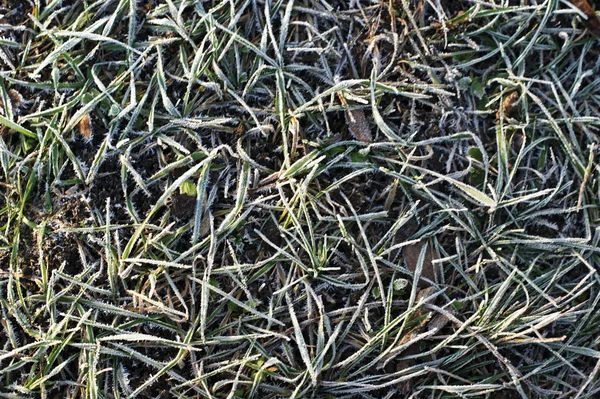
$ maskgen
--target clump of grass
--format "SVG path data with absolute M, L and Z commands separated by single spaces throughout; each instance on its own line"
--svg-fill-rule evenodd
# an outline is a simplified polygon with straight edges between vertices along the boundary
M 136 398 L 165 397 L 241 398 L 546 397 L 595 398 L 598 394 L 599 278 L 598 274 L 597 43 L 569 2 L 481 2 L 401 1 L 367 5 L 360 2 L 236 1 L 226 2 L 109 0 L 26 2 L 4 13 L 0 46 L 0 292 L 3 329 L 0 340 L 0 397 Z

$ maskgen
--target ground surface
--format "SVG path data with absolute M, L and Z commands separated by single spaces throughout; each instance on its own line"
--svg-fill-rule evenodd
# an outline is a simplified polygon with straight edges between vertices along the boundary
M 2 328 L 0 335 L 0 397 L 95 398 L 592 398 L 600 396 L 600 326 L 598 130 L 600 124 L 599 25 L 586 1 L 498 0 L 289 1 L 87 0 L 40 1 L 0 0 L 0 297 Z

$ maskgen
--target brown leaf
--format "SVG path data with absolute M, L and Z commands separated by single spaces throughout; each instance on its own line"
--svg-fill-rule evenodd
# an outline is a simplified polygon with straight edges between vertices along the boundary
M 571 0 L 571 3 L 577 7 L 587 16 L 587 20 L 585 22 L 586 28 L 593 34 L 600 39 L 600 20 L 587 0 Z
M 22 95 L 17 91 L 13 89 L 9 89 L 7 93 L 10 100 L 10 104 L 11 104 L 13 109 L 19 109 L 25 102 L 25 101 Z M 4 106 L 2 99 L 0 97 L 0 107 Z
M 360 109 L 350 109 L 347 101 L 344 96 L 340 93 L 338 93 L 338 97 L 341 103 L 346 109 L 345 113 L 346 121 L 348 125 L 350 134 L 356 139 L 363 142 L 371 143 L 373 140 L 370 127 L 366 119 L 365 113 Z
M 12 102 L 13 107 L 18 108 L 22 106 L 25 102 L 25 101 L 22 95 L 17 91 L 13 89 L 9 89 L 8 91 L 8 95 Z
M 85 139 L 90 140 L 92 135 L 92 125 L 90 116 L 87 113 L 80 119 L 79 124 L 79 131 L 80 135 L 84 137 Z
M 403 256 L 409 270 L 414 273 L 416 271 L 418 264 L 418 260 L 422 249 L 425 244 L 424 239 L 416 243 L 406 246 L 403 250 Z M 423 264 L 420 277 L 433 281 L 437 281 L 437 271 L 433 263 L 433 261 L 435 254 L 430 244 L 428 245 L 424 255 Z M 425 287 L 429 285 L 424 279 L 420 279 L 419 284 L 421 288 Z
M 358 109 L 346 111 L 346 120 L 349 127 L 349 131 L 354 138 L 360 141 L 364 142 L 371 143 L 373 140 L 369 126 L 363 111 Z
M 503 116 L 505 118 L 510 115 L 519 96 L 517 92 L 513 92 L 506 97 L 505 97 L 501 105 L 496 114 L 496 118 L 499 119 Z

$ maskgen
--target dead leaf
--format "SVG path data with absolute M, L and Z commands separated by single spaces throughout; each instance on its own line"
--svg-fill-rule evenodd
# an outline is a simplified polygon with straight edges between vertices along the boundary
M 349 109 L 347 100 L 345 98 L 342 94 L 338 93 L 338 97 L 341 103 L 346 109 L 345 114 L 350 134 L 357 140 L 364 142 L 371 143 L 373 139 L 370 128 L 365 115 L 364 111 L 357 109 Z
M 17 110 L 25 103 L 25 99 L 23 97 L 19 92 L 14 89 L 9 89 L 7 92 L 10 103 L 13 109 Z M 0 107 L 4 106 L 2 99 L 0 99 Z
M 513 110 L 514 106 L 517 101 L 519 96 L 517 92 L 513 92 L 506 97 L 505 97 L 501 105 L 496 114 L 496 119 L 504 118 L 508 117 Z
M 571 0 L 571 3 L 581 10 L 587 17 L 585 24 L 586 28 L 594 35 L 600 39 L 600 20 L 587 0 Z
M 350 134 L 356 139 L 363 142 L 371 143 L 373 140 L 371 133 L 370 128 L 366 119 L 365 114 L 361 109 L 355 109 L 346 111 L 346 121 L 348 124 Z
M 92 125 L 90 116 L 86 113 L 81 119 L 79 122 L 79 132 L 85 139 L 90 140 L 92 135 Z
M 437 280 L 437 270 L 433 264 L 433 260 L 435 255 L 431 245 L 428 245 L 424 257 L 419 283 L 419 287 L 423 288 L 429 285 L 423 278 L 436 282 Z M 409 270 L 413 273 L 416 271 L 420 254 L 425 243 L 424 239 L 418 242 L 404 247 L 403 252 L 404 259 Z

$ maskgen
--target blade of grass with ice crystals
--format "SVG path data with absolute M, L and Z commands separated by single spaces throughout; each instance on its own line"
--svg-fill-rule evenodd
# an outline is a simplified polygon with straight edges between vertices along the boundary
M 491 198 L 474 187 L 454 179 L 431 170 L 427 169 L 411 164 L 407 164 L 408 167 L 422 172 L 428 174 L 430 174 L 443 180 L 458 188 L 469 198 L 473 200 L 478 204 L 489 207 L 491 211 L 495 210 L 498 204 Z M 414 186 L 417 190 L 425 185 L 422 183 L 418 183 Z
M 83 40 L 79 37 L 75 37 L 70 39 L 63 43 L 62 43 L 56 38 L 52 32 L 48 31 L 44 25 L 30 13 L 31 20 L 42 33 L 43 35 L 47 35 L 54 43 L 56 49 L 46 56 L 32 73 L 32 76 L 39 76 L 41 71 L 49 65 L 55 62 L 60 56 L 64 57 L 72 68 L 77 74 L 80 79 L 85 80 L 82 71 L 76 66 L 68 52 L 72 48 L 79 44 Z M 102 24 L 106 22 L 108 18 L 101 18 L 89 27 L 87 31 L 90 32 L 99 28 Z
M 227 231 L 231 231 L 241 220 L 235 220 L 238 216 L 244 205 L 248 191 L 250 175 L 251 171 L 249 163 L 244 162 L 239 173 L 239 180 L 236 195 L 236 201 L 234 207 L 227 215 L 218 228 L 216 232 L 217 235 L 222 235 Z
M 284 161 L 283 167 L 289 167 L 290 161 L 288 129 L 286 96 L 285 81 L 282 71 L 279 68 L 276 72 L 276 94 L 275 105 L 277 113 L 279 117 L 279 129 L 281 130 Z
M 268 56 L 266 52 L 260 49 L 250 41 L 222 25 L 214 20 L 213 19 L 214 26 L 230 35 L 234 40 L 240 44 L 245 48 L 250 50 L 257 54 L 261 60 L 263 60 L 270 64 L 273 68 L 277 68 L 278 66 L 277 62 Z
M 203 221 L 202 219 L 205 210 L 205 206 L 210 206 L 210 204 L 205 204 L 207 189 L 209 181 L 209 173 L 211 162 L 207 162 L 205 166 L 201 169 L 200 174 L 196 187 L 196 205 L 195 209 L 193 230 L 192 237 L 192 244 L 197 243 L 200 235 L 201 226 Z
M 559 139 L 565 151 L 571 160 L 579 177 L 582 178 L 585 173 L 585 167 L 583 161 L 575 154 L 572 143 L 567 138 L 560 128 L 550 112 L 539 97 L 530 90 L 525 89 L 527 94 L 539 107 L 546 116 L 547 118 L 546 122 L 549 124 Z
M 57 374 L 59 374 L 65 367 L 79 356 L 78 354 L 73 354 L 68 358 L 64 361 L 56 366 L 52 371 L 42 376 L 31 377 L 24 385 L 26 389 L 33 390 L 40 386 Z
M 308 352 L 307 346 L 303 336 L 303 332 L 298 321 L 293 305 L 293 302 L 288 292 L 286 292 L 285 297 L 286 301 L 288 304 L 288 311 L 294 328 L 294 332 L 296 340 L 296 343 L 302 359 L 310 375 L 312 382 L 313 386 L 317 386 L 317 380 L 318 376 L 315 369 L 312 361 Z
M 293 0 L 289 0 L 286 6 L 280 28 L 280 31 L 278 47 L 281 54 L 285 51 L 287 38 L 289 29 L 291 16 L 295 1 Z
M 0 124 L 6 126 L 6 127 L 24 135 L 30 138 L 37 139 L 37 135 L 28 129 L 8 119 L 1 115 L 0 116 Z
M 110 143 L 110 135 L 107 135 L 103 141 L 95 155 L 86 177 L 85 182 L 88 186 L 96 177 L 99 169 L 106 156 L 106 153 Z
M 138 226 L 129 240 L 123 251 L 123 259 L 129 257 L 142 232 L 148 223 L 150 219 L 165 203 L 168 198 L 186 181 L 190 178 L 207 163 L 217 156 L 218 152 L 221 150 L 222 146 L 219 146 L 209 153 L 207 157 L 184 173 L 169 186 L 148 212 L 146 219 L 140 224 Z M 120 266 L 120 274 L 125 271 L 123 262 L 121 259 Z
M 162 49 L 160 46 L 156 46 L 157 58 L 157 69 L 155 73 L 162 101 L 164 107 L 170 115 L 177 118 L 181 118 L 181 115 L 178 110 L 173 104 L 169 98 L 167 93 L 165 73 L 163 63 L 162 53 Z
M 381 115 L 378 108 L 376 98 L 376 84 L 377 72 L 374 67 L 371 72 L 370 81 L 371 108 L 375 122 L 377 126 L 386 136 L 391 141 L 400 143 L 402 145 L 406 145 L 406 142 L 400 137 L 386 124 Z
M 285 326 L 284 323 L 260 312 L 250 307 L 229 294 L 214 286 L 206 283 L 202 280 L 194 277 L 190 277 L 191 280 L 195 281 L 203 286 L 205 286 L 210 290 L 221 296 L 225 299 L 234 303 L 234 304 L 256 316 L 278 325 Z
M 88 31 L 88 32 L 61 31 L 56 31 L 51 34 L 57 38 L 66 37 L 73 37 L 81 39 L 85 39 L 90 41 L 107 42 L 116 45 L 125 49 L 138 55 L 142 55 L 142 52 L 123 43 L 104 35 L 92 33 Z M 80 41 L 77 41 L 76 44 Z
M 314 97 L 291 112 L 291 114 L 297 117 L 304 112 L 308 111 L 314 103 L 318 103 L 320 99 L 326 98 L 342 90 L 368 84 L 370 80 L 362 79 L 355 79 L 353 80 L 345 80 L 338 83 Z
M 130 155 L 131 147 L 128 147 L 124 155 L 120 155 L 119 158 L 121 165 L 123 165 L 129 174 L 135 182 L 143 191 L 147 196 L 152 196 L 146 185 L 142 177 L 134 168 L 129 159 L 131 159 Z
M 264 12 L 265 16 L 265 21 L 266 23 L 264 28 L 271 42 L 271 46 L 276 57 L 279 66 L 282 67 L 283 65 L 283 60 L 281 48 L 278 46 L 273 30 L 272 18 L 270 14 L 270 2 L 265 2 Z

